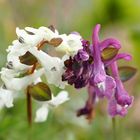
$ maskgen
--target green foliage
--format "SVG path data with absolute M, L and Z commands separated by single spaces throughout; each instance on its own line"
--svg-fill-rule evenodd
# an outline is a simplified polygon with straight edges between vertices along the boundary
M 136 73 L 136 69 L 132 67 L 128 66 L 121 66 L 123 67 L 119 67 L 119 73 L 120 77 L 123 82 L 127 81 L 133 77 Z

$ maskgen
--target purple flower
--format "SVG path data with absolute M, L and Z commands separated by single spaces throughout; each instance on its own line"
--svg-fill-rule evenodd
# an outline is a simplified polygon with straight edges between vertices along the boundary
M 113 98 L 109 101 L 108 112 L 110 115 L 110 116 L 115 117 L 116 115 L 125 116 L 127 113 L 127 108 L 118 104 L 115 98 L 111 97 Z
M 89 41 L 85 40 L 81 40 L 83 48 L 84 49 L 80 49 L 76 55 L 72 57 L 69 57 L 69 59 L 65 61 L 65 65 L 66 69 L 62 77 L 62 81 L 67 81 L 69 85 L 74 85 L 75 88 L 79 89 L 87 86 L 88 88 L 88 92 L 89 96 L 84 107 L 79 110 L 78 109 L 77 116 L 85 115 L 87 119 L 91 120 L 95 114 L 94 107 L 96 99 L 105 97 L 108 99 L 109 103 L 108 110 L 109 114 L 113 117 L 117 115 L 125 116 L 127 113 L 127 109 L 132 103 L 133 99 L 134 98 L 129 96 L 127 92 L 124 88 L 119 76 L 118 70 L 117 66 L 116 61 L 120 59 L 130 60 L 131 56 L 128 54 L 123 53 L 117 54 L 112 57 L 108 59 L 103 59 L 102 56 L 102 51 L 103 53 L 104 49 L 108 49 L 111 46 L 118 50 L 121 48 L 120 42 L 118 40 L 111 38 L 106 39 L 102 41 L 99 40 L 99 34 L 100 26 L 98 23 L 93 30 L 92 39 L 92 44 L 90 45 Z M 107 71 L 110 67 L 112 72 L 111 74 Z
M 86 51 L 82 50 L 79 50 L 76 56 L 75 57 L 76 61 L 87 61 L 89 59 L 89 55 Z
M 98 34 L 99 34 L 100 27 L 99 23 L 98 26 L 97 24 L 93 31 L 92 39 L 93 45 L 92 43 L 93 51 L 93 55 L 94 61 L 93 66 L 94 64 L 93 68 L 94 66 L 93 72 L 93 76 L 90 81 L 90 84 L 94 86 L 95 87 L 95 91 L 99 97 L 102 97 L 107 96 L 105 97 L 110 98 L 116 86 L 114 79 L 110 76 L 107 75 L 105 71 L 105 67 L 104 64 L 101 59 L 101 52 L 102 48 L 105 48 L 109 46 L 107 45 L 113 44 L 118 47 L 118 49 L 120 48 L 118 44 L 119 44 L 118 42 L 113 40 L 114 39 L 108 39 L 100 43 Z M 114 43 L 117 42 L 116 44 Z
M 88 41 L 84 40 L 82 40 L 83 48 L 84 49 L 79 50 L 77 54 L 73 57 L 71 57 L 67 60 L 64 63 L 64 64 L 66 68 L 66 70 L 62 76 L 62 81 L 68 81 L 68 84 L 73 85 L 74 85 L 74 87 L 78 89 L 79 88 L 85 87 L 88 84 L 91 77 L 92 72 L 93 68 L 92 65 L 93 61 L 93 57 L 90 54 L 90 45 Z
M 86 120 L 87 118 L 90 122 L 95 116 L 95 109 L 94 109 L 96 98 L 96 93 L 94 91 L 94 87 L 92 86 L 88 86 L 88 94 L 89 96 L 87 101 L 86 102 L 85 106 L 77 111 L 77 116 L 85 115 L 86 116 Z
M 110 115 L 113 117 L 116 115 L 118 115 L 125 116 L 127 113 L 127 108 L 131 105 L 133 101 L 133 97 L 128 95 L 127 91 L 124 88 L 121 80 L 120 79 L 118 69 L 117 64 L 118 63 L 114 62 L 110 65 L 112 72 L 112 76 L 114 77 L 116 84 L 116 89 L 112 97 L 109 102 L 109 108 L 108 110 Z
M 104 63 L 106 67 L 113 63 L 114 62 L 118 60 L 123 59 L 127 61 L 130 61 L 132 59 L 131 55 L 124 53 L 120 53 L 118 54 L 112 59 L 108 61 L 104 62 Z

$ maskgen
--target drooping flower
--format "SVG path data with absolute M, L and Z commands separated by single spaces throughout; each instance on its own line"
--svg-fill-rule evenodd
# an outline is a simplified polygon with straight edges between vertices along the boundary
M 89 98 L 88 99 L 84 107 L 78 111 L 78 116 L 85 115 L 88 117 L 86 118 L 93 118 L 91 117 L 94 111 L 95 99 L 100 98 L 106 97 L 108 99 L 109 103 L 109 114 L 114 117 L 115 115 L 119 115 L 123 116 L 127 113 L 127 109 L 128 107 L 132 102 L 132 97 L 129 97 L 127 93 L 123 87 L 121 80 L 119 79 L 119 83 L 113 75 L 108 72 L 109 67 L 112 65 L 119 59 L 131 60 L 131 56 L 128 54 L 122 53 L 118 53 L 118 52 L 121 47 L 120 42 L 117 40 L 113 38 L 109 38 L 102 41 L 99 40 L 99 34 L 100 26 L 98 23 L 93 30 L 92 40 L 92 44 L 90 45 L 89 41 L 87 41 L 83 39 L 81 40 L 83 48 L 79 50 L 77 54 L 72 57 L 72 56 L 64 62 L 66 69 L 62 77 L 63 82 L 64 81 L 68 81 L 68 84 L 72 85 L 76 88 L 88 87 Z M 123 96 L 119 95 L 123 92 Z M 119 78 L 119 74 L 118 77 Z
M 60 91 L 62 92 L 58 93 L 58 95 L 54 97 L 52 93 L 52 99 L 48 101 L 44 102 L 41 102 L 39 103 L 43 105 L 38 109 L 37 110 L 35 120 L 35 122 L 43 122 L 47 119 L 49 110 L 51 107 L 56 107 L 65 102 L 68 100 L 69 100 L 68 93 L 67 91 Z
M 47 78 L 47 80 L 49 83 L 54 85 L 60 88 L 64 88 L 67 83 L 62 81 L 61 77 L 63 72 L 64 72 L 64 60 L 57 57 L 53 57 L 42 51 L 41 50 L 39 51 L 35 48 L 30 48 L 29 51 L 31 53 L 37 58 L 40 63 L 44 68 L 45 70 L 45 74 Z
M 65 67 L 67 68 L 65 72 L 62 77 L 62 80 L 65 81 L 67 80 L 69 84 L 73 85 L 73 83 L 76 88 L 81 88 L 89 84 L 93 86 L 97 92 L 98 97 L 102 97 L 107 96 L 107 98 L 110 98 L 111 94 L 113 91 L 115 87 L 115 83 L 114 79 L 110 76 L 106 74 L 105 67 L 105 63 L 110 62 L 110 60 L 104 61 L 103 62 L 101 54 L 103 50 L 104 49 L 110 46 L 107 45 L 111 45 L 118 49 L 120 48 L 120 42 L 114 39 L 107 39 L 104 41 L 100 42 L 99 39 L 98 34 L 100 27 L 100 25 L 97 25 L 94 30 L 93 32 L 92 41 L 93 39 L 93 43 L 91 46 L 88 41 L 84 40 L 81 41 L 83 46 L 83 49 L 80 49 L 77 54 L 73 57 L 70 57 L 70 59 L 65 61 Z
M 86 102 L 85 106 L 77 111 L 77 116 L 85 115 L 86 117 L 86 119 L 88 119 L 90 123 L 91 120 L 92 122 L 92 120 L 95 116 L 95 107 L 97 96 L 95 90 L 94 92 L 94 87 L 89 85 L 88 88 L 88 100 Z
M 27 88 L 27 86 L 33 83 L 33 82 L 44 74 L 44 68 L 41 68 L 41 69 L 37 71 L 32 74 L 22 77 L 18 78 L 19 75 L 20 74 L 15 71 L 11 69 L 3 68 L 1 72 L 1 78 L 5 85 L 7 89 L 13 90 L 15 91 L 19 91 Z
M 116 62 L 113 63 L 109 66 L 111 66 L 112 74 L 115 80 L 116 84 L 116 89 L 112 97 L 109 102 L 109 108 L 108 110 L 110 115 L 113 117 L 116 115 L 126 116 L 125 115 L 127 114 L 127 110 L 131 105 L 133 101 L 133 97 L 129 96 L 126 90 L 125 90 L 121 80 L 119 76 L 119 74 L 117 64 Z
M 100 25 L 96 25 L 96 26 L 93 31 L 92 39 L 93 45 L 92 43 L 93 51 L 94 62 L 93 65 L 94 69 L 93 70 L 93 77 L 91 79 L 90 84 L 94 85 L 95 91 L 99 97 L 108 96 L 106 97 L 110 98 L 112 93 L 116 86 L 114 79 L 110 76 L 106 74 L 105 69 L 104 63 L 102 62 L 101 57 L 101 50 L 100 52 L 101 46 L 99 40 L 98 34 L 100 29 Z
M 14 95 L 13 91 L 5 89 L 6 88 L 2 86 L 0 89 L 0 109 L 4 107 L 5 106 L 8 108 L 13 107 L 13 103 Z
M 12 107 L 13 107 L 13 102 L 14 98 L 16 98 L 19 92 L 24 90 L 28 87 L 27 86 L 33 83 L 44 73 L 44 69 L 43 68 L 30 75 L 28 75 L 24 77 L 18 77 L 20 76 L 19 74 L 21 73 L 18 73 L 15 71 L 11 69 L 6 68 L 2 68 L 1 72 L 0 75 L 1 73 L 1 78 L 4 84 L 4 86 L 1 86 L 0 91 L 0 108 L 2 108 L 4 106 L 9 107 L 7 108 Z

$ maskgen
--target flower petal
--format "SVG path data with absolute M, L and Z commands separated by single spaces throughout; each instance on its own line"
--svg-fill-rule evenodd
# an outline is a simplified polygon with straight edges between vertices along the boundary
M 123 117 L 124 116 L 127 114 L 127 108 L 125 107 L 123 107 L 117 104 L 117 102 L 113 97 L 109 102 L 108 111 L 111 117 L 116 117 L 114 116 L 119 115 Z
M 38 43 L 39 44 L 44 38 L 45 34 L 43 31 L 28 27 L 26 27 L 26 30 L 32 32 L 36 34 L 33 35 L 29 34 L 29 33 L 22 29 L 16 28 L 16 32 L 20 42 L 21 38 L 22 39 L 21 43 L 31 45 L 31 47 L 36 47 Z
M 29 85 L 31 84 L 44 73 L 44 68 L 42 68 L 32 74 L 24 77 L 22 78 L 16 78 L 12 77 L 12 75 L 7 75 L 10 73 L 1 73 L 1 78 L 5 84 L 7 88 L 13 90 L 18 91 L 24 89 Z M 11 76 L 11 78 L 9 77 Z
M 37 49 L 33 48 L 32 47 L 29 51 L 39 60 L 41 64 L 45 69 L 45 74 L 47 78 L 48 83 L 53 84 L 56 86 L 57 86 L 63 89 L 65 87 L 66 83 L 67 82 L 63 82 L 62 79 L 62 75 L 64 71 L 64 61 L 57 57 L 52 57 L 49 55 L 42 51 L 38 51 Z
M 94 80 L 94 84 L 98 85 L 99 84 L 103 82 L 105 82 L 106 75 L 103 64 L 102 64 L 100 68 L 96 74 L 95 73 Z
M 105 88 L 104 96 L 105 95 L 109 100 L 111 98 L 113 93 L 114 93 L 116 86 L 115 80 L 110 76 L 106 75 Z
M 45 34 L 44 39 L 48 41 L 49 41 L 54 38 L 58 37 L 59 34 L 57 30 L 55 28 L 55 32 L 54 32 L 48 28 L 44 27 L 40 27 L 39 30 L 44 32 Z
M 121 45 L 119 41 L 115 39 L 111 38 L 110 38 L 108 39 L 107 39 L 101 42 L 100 45 L 100 49 L 101 51 L 106 48 L 110 46 L 112 46 L 116 48 L 116 49 L 120 49 L 121 47 Z
M 111 66 L 112 74 L 115 80 L 116 84 L 116 88 L 115 97 L 117 101 L 118 104 L 122 106 L 127 106 L 131 105 L 133 101 L 133 97 L 129 96 L 127 92 L 124 88 L 123 84 L 120 78 L 117 64 L 116 62 L 113 63 L 109 66 Z
M 116 97 L 116 99 L 118 104 L 124 106 L 130 106 L 133 102 L 134 97 L 133 96 L 129 96 L 127 92 L 122 88 L 121 89 L 117 83 L 116 95 L 115 93 Z
M 13 97 L 14 99 L 13 95 L 13 91 L 1 88 L 0 89 L 0 108 L 3 108 L 1 107 L 6 106 L 8 108 L 13 107 Z
M 67 91 L 63 91 L 59 92 L 57 96 L 51 98 L 53 99 L 50 101 L 48 101 L 49 104 L 53 106 L 57 106 L 69 100 L 68 93 Z
M 60 34 L 60 38 L 62 38 L 63 42 L 57 47 L 56 48 L 57 51 L 61 51 L 66 53 L 67 54 L 72 55 L 77 54 L 78 50 L 82 49 L 83 47 L 82 48 L 81 36 L 74 34 L 69 34 L 68 36 L 65 34 L 61 35 Z
M 119 53 L 121 54 L 116 55 L 116 57 L 115 57 L 111 60 L 103 63 L 105 63 L 105 66 L 107 66 L 116 61 L 120 59 L 125 59 L 123 60 L 130 61 L 132 58 L 132 56 L 128 54 L 124 53 Z
M 21 56 L 25 54 L 28 50 L 28 49 L 27 45 L 25 48 L 25 45 L 21 44 L 18 40 L 14 40 L 16 41 L 13 41 L 13 45 L 12 46 L 8 46 L 10 47 L 6 50 L 9 52 L 7 56 L 7 61 L 12 63 L 12 68 L 18 70 L 26 70 L 30 68 L 30 67 L 21 63 L 20 64 L 19 56 Z
M 105 81 L 100 83 L 99 85 L 98 83 L 96 87 L 95 85 L 95 91 L 96 93 L 99 98 L 103 98 L 104 96 L 108 98 L 109 100 L 111 98 L 113 93 L 114 93 L 116 85 L 116 84 L 114 80 L 111 76 L 106 75 Z
M 36 112 L 35 122 L 43 122 L 47 120 L 49 109 L 48 111 L 48 106 L 46 105 L 41 105 L 43 106 L 39 108 Z

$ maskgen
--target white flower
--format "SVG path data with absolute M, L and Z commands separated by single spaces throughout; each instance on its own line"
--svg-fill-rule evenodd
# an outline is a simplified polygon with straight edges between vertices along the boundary
M 29 52 L 33 54 L 39 61 L 41 64 L 45 69 L 45 74 L 47 78 L 48 83 L 53 84 L 56 86 L 57 86 L 63 89 L 67 83 L 62 81 L 62 75 L 64 71 L 64 60 L 57 57 L 52 57 L 46 53 L 40 50 L 39 52 L 36 48 L 30 48 Z
M 65 34 L 61 35 L 58 36 L 61 38 L 62 38 L 63 42 L 57 47 L 56 48 L 57 51 L 60 51 L 64 52 L 69 55 L 75 55 L 78 51 L 79 50 L 83 48 L 81 40 L 81 36 L 76 34 L 69 34 L 68 36 Z
M 20 43 L 19 40 L 15 40 L 12 42 L 12 46 L 11 44 L 6 51 L 9 53 L 15 52 L 18 53 L 23 53 L 24 50 L 25 52 L 29 50 L 27 49 L 31 47 L 31 45 L 29 44 Z
M 52 97 L 52 100 L 44 102 L 42 103 L 41 101 L 42 105 L 36 112 L 35 122 L 43 122 L 47 119 L 50 106 L 51 107 L 56 107 L 61 104 L 67 101 L 68 99 L 69 101 L 68 92 L 66 91 L 61 91 L 56 97 Z
M 14 78 L 17 76 L 19 75 L 17 74 L 20 74 L 15 71 L 11 69 L 3 68 L 2 69 L 1 74 L 1 78 L 4 83 L 8 89 L 17 91 L 25 89 L 27 86 L 31 84 L 43 74 L 44 74 L 44 68 L 42 68 L 36 71 L 32 74 L 19 78 Z
M 51 31 L 50 29 L 45 27 L 41 27 L 38 29 L 37 29 L 30 27 L 26 27 L 25 30 L 23 29 L 16 28 L 16 32 L 20 42 L 24 44 L 30 45 L 31 47 L 35 47 L 43 40 L 49 41 L 53 38 L 58 36 L 58 32 L 56 29 L 55 32 Z
M 25 30 L 17 28 L 16 27 L 16 32 L 19 40 L 21 43 L 31 45 L 31 47 L 34 47 L 38 45 L 38 43 L 42 41 L 45 35 L 45 33 L 44 32 L 34 28 L 28 27 L 26 27 Z
M 0 90 L 0 109 L 4 107 L 5 106 L 8 108 L 13 107 L 13 101 L 14 95 L 13 91 L 5 89 L 1 87 Z
M 57 38 L 59 34 L 57 30 L 55 28 L 55 32 L 54 32 L 48 28 L 46 27 L 40 27 L 39 29 L 40 31 L 44 31 L 45 33 L 44 39 L 48 41 L 49 41 L 54 38 Z
M 16 32 L 18 37 L 18 40 L 15 40 L 11 43 L 13 44 L 9 46 L 7 50 L 8 54 L 7 57 L 7 61 L 11 63 L 12 63 L 13 69 L 19 70 L 20 71 L 25 70 L 30 68 L 31 67 L 24 64 L 20 63 L 19 56 L 21 56 L 25 54 L 28 50 L 29 48 L 33 47 L 37 47 L 41 42 L 41 41 L 45 40 L 49 41 L 53 38 L 58 36 L 58 32 L 56 29 L 55 32 L 51 31 L 50 29 L 45 27 L 41 27 L 38 29 L 33 28 L 29 27 L 26 27 L 25 30 L 23 29 L 16 28 Z
M 16 41 L 13 41 L 13 45 L 9 46 L 10 47 L 6 50 L 9 52 L 7 56 L 7 60 L 8 64 L 9 62 L 13 65 L 12 66 L 13 69 L 21 71 L 26 70 L 32 67 L 21 63 L 20 64 L 19 56 L 21 56 L 25 54 L 28 50 L 29 46 L 27 48 L 27 44 L 25 48 L 25 44 L 21 44 L 18 40 L 14 40 Z

